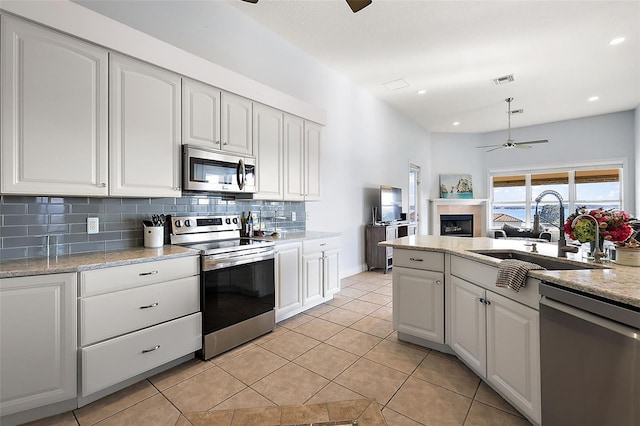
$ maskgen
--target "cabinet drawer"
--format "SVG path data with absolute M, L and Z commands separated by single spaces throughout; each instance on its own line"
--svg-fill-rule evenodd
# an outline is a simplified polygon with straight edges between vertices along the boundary
M 303 254 L 307 254 L 312 253 L 321 252 L 340 248 L 340 237 L 332 237 L 330 238 L 321 239 L 307 240 L 303 241 Z
M 90 346 L 81 350 L 81 372 L 82 396 L 86 396 L 188 354 L 200 349 L 202 344 L 201 325 L 201 314 L 197 313 L 192 315 Z
M 167 282 L 80 299 L 79 304 L 80 328 L 80 344 L 83 346 L 193 313 L 199 311 L 199 275 Z
M 491 266 L 468 259 L 455 256 L 451 256 L 451 274 L 508 298 L 523 304 L 537 310 L 539 309 L 539 301 L 540 297 L 538 293 L 539 285 L 540 280 L 534 278 L 528 277 L 524 288 L 517 292 L 508 288 L 497 287 L 496 284 L 498 270 L 498 266 Z
M 190 257 L 177 258 L 132 264 L 128 265 L 80 272 L 80 297 L 90 296 L 152 284 L 195 275 L 199 274 L 198 256 L 188 256 Z
M 425 270 L 440 271 L 444 272 L 444 253 L 431 252 L 427 251 L 416 250 L 394 249 L 393 252 L 393 265 L 398 266 Z

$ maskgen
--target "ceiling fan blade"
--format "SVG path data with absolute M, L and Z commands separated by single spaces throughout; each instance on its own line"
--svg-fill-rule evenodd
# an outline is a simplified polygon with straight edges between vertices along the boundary
M 490 152 L 503 148 L 503 145 L 501 145 L 497 147 L 486 151 L 486 152 Z
M 533 144 L 548 143 L 548 140 L 537 140 L 533 141 L 517 142 L 514 144 L 519 145 L 528 145 Z
M 497 147 L 501 147 L 505 144 L 494 144 L 492 145 L 476 146 L 476 148 L 484 148 Z
M 255 4 L 259 3 L 258 2 L 258 0 L 241 0 L 243 1 Z
M 524 144 L 526 145 L 515 143 L 513 147 L 521 149 L 531 149 L 532 147 L 528 145 Z
M 353 12 L 355 13 L 359 11 L 372 3 L 372 0 L 346 0 L 346 1 Z

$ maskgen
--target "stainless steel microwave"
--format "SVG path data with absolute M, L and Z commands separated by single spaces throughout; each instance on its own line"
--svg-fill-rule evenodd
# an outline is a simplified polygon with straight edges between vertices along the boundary
M 183 190 L 188 191 L 206 193 L 224 193 L 251 194 L 255 192 L 255 175 L 256 159 L 252 157 L 212 150 L 192 145 L 182 145 L 183 165 Z

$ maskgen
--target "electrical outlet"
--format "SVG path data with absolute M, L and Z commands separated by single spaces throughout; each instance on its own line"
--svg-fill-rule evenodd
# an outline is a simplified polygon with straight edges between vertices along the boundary
M 97 217 L 88 217 L 87 220 L 87 233 L 90 234 L 95 234 L 99 233 L 99 218 Z
M 291 221 L 294 222 L 296 221 L 296 212 L 291 212 Z

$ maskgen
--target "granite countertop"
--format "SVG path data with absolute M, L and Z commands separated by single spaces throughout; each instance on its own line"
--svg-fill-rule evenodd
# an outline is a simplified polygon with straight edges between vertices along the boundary
M 640 268 L 606 263 L 603 268 L 597 269 L 529 271 L 530 276 L 576 290 L 640 308 Z M 378 245 L 404 249 L 431 251 L 451 253 L 487 264 L 497 266 L 501 260 L 469 251 L 471 250 L 496 249 L 507 249 L 525 252 L 531 252 L 531 247 L 528 242 L 483 237 L 473 238 L 445 237 L 425 235 L 416 235 L 383 242 Z M 537 243 L 538 254 L 557 258 L 557 243 Z M 567 262 L 578 264 L 593 263 L 582 258 L 580 253 L 567 253 Z
M 280 244 L 296 242 L 307 240 L 319 239 L 337 237 L 339 237 L 343 234 L 330 232 L 308 231 L 295 232 L 286 232 L 280 233 L 278 237 L 265 236 L 261 237 L 253 237 L 257 240 L 270 241 Z
M 4 261 L 0 262 L 0 278 L 4 278 L 48 274 L 73 272 L 138 263 L 181 257 L 199 255 L 199 251 L 174 245 L 166 245 L 160 248 L 146 248 L 142 247 L 116 251 L 84 254 L 57 256 L 51 256 L 47 258 L 35 258 Z

